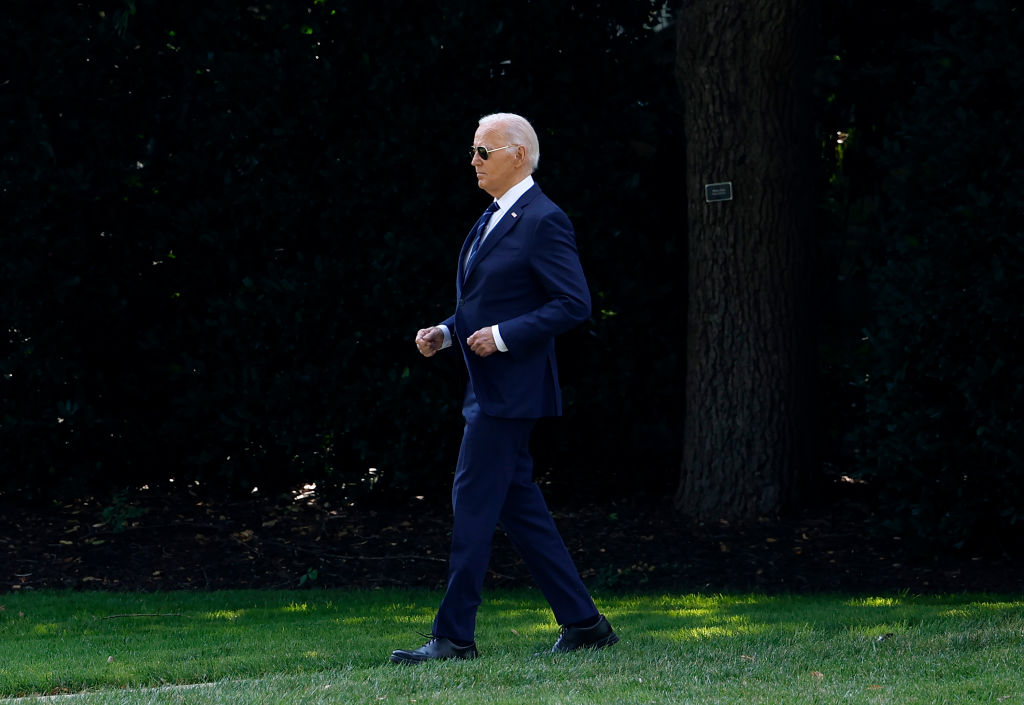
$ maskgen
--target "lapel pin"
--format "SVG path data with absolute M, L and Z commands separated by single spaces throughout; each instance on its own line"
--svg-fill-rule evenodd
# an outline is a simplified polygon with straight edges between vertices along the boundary
M 518 213 L 516 212 L 511 212 L 511 216 L 514 218 L 516 218 L 518 215 Z

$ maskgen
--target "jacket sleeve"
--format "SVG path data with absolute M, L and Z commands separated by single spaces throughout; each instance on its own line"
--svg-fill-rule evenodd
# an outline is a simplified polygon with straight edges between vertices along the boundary
M 544 215 L 529 235 L 529 264 L 535 280 L 542 291 L 542 304 L 536 308 L 499 324 L 501 335 L 511 354 L 544 345 L 554 337 L 574 327 L 589 317 L 591 310 L 591 298 L 579 258 L 572 225 L 563 212 L 557 210 Z

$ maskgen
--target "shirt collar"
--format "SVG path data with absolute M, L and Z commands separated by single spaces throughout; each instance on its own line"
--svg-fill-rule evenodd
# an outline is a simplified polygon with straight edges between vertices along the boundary
M 524 193 L 534 185 L 534 180 L 532 175 L 527 175 L 525 178 L 510 188 L 502 196 L 496 200 L 500 209 L 499 213 L 504 213 L 515 204 Z

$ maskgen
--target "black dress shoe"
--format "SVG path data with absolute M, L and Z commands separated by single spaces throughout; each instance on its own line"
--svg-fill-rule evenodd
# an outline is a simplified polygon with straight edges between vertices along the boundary
M 434 637 L 423 646 L 415 650 L 394 650 L 390 658 L 393 663 L 400 664 L 413 664 L 431 660 L 464 659 L 476 658 L 478 653 L 475 643 L 462 647 L 458 646 L 448 639 L 441 637 Z
M 593 626 L 584 628 L 580 627 L 563 627 L 560 636 L 552 648 L 552 652 L 569 652 L 585 648 L 597 649 L 617 643 L 619 639 L 612 629 L 611 625 L 603 615 L 599 615 L 599 621 Z

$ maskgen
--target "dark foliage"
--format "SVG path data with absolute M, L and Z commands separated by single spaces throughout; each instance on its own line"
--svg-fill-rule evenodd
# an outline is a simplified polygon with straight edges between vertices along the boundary
M 541 185 L 572 216 L 596 304 L 592 321 L 562 340 L 568 419 L 538 435 L 539 468 L 560 482 L 617 483 L 626 464 L 637 482 L 659 483 L 674 471 L 680 422 L 675 404 L 679 342 L 663 319 L 683 311 L 679 229 L 666 227 L 680 183 L 670 31 L 654 32 L 648 3 L 604 2 L 579 12 L 569 2 L 531 3 L 500 13 L 468 0 L 428 2 L 186 3 L 110 0 L 79 3 L 10 2 L 0 22 L 0 41 L 9 70 L 0 89 L 3 211 L 0 310 L 6 349 L 0 360 L 0 488 L 27 496 L 193 481 L 241 490 L 319 480 L 347 493 L 445 484 L 458 439 L 462 372 L 457 360 L 424 362 L 411 344 L 416 329 L 447 317 L 454 297 L 454 256 L 484 201 L 463 153 L 481 115 L 501 109 L 525 113 L 542 133 Z M 658 330 L 657 357 L 636 354 L 637 343 Z
M 521 111 L 539 127 L 543 149 L 538 181 L 573 219 L 595 303 L 592 320 L 560 341 L 568 417 L 540 427 L 536 452 L 541 478 L 555 494 L 583 484 L 600 493 L 622 493 L 623 481 L 669 493 L 678 467 L 683 370 L 684 261 L 682 145 L 673 76 L 673 31 L 655 31 L 648 2 L 527 2 L 500 11 L 470 0 L 196 4 L 137 0 L 67 3 L 14 0 L 0 17 L 0 327 L 0 492 L 21 498 L 80 492 L 111 496 L 120 488 L 168 482 L 267 491 L 314 480 L 350 496 L 371 489 L 411 494 L 446 485 L 459 434 L 460 361 L 420 359 L 411 341 L 416 329 L 451 312 L 455 253 L 483 203 L 463 154 L 479 116 L 497 110 Z M 1024 321 L 1021 148 L 1013 130 L 1022 106 L 1021 7 L 1008 0 L 843 1 L 829 4 L 821 67 L 822 179 L 831 185 L 822 207 L 821 400 L 829 473 L 858 474 L 878 490 L 893 531 L 962 546 L 1019 536 L 1023 485 L 1019 335 Z
M 1017 352 L 1024 316 L 1023 150 L 1014 130 L 1024 106 L 1024 59 L 1019 38 L 1024 35 L 1024 12 L 1017 2 L 935 0 L 900 4 L 843 3 L 846 43 L 842 48 L 838 107 L 847 111 L 849 139 L 842 150 L 833 211 L 842 227 L 841 320 L 832 330 L 830 355 L 825 358 L 837 378 L 847 374 L 848 392 L 838 396 L 852 411 L 836 430 L 844 434 L 850 466 L 879 489 L 890 530 L 946 545 L 987 545 L 998 548 L 1022 537 L 1024 371 Z

